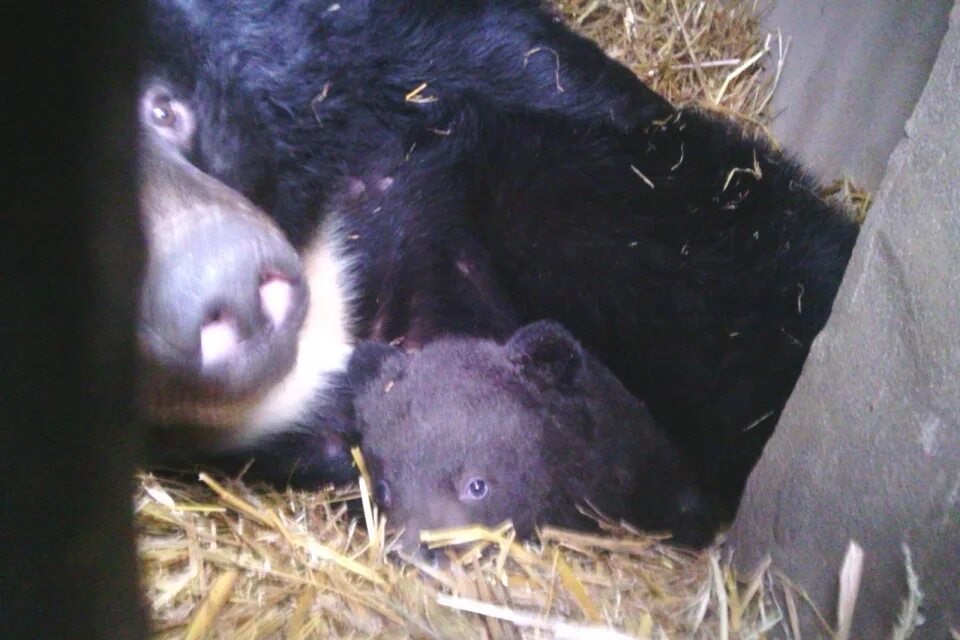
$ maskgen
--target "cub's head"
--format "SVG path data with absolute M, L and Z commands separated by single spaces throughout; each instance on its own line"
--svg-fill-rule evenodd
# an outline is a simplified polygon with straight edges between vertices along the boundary
M 544 513 L 564 508 L 575 514 L 573 503 L 565 494 L 567 465 L 556 452 L 578 447 L 557 426 L 550 397 L 575 393 L 576 379 L 585 366 L 580 346 L 565 330 L 551 323 L 538 323 L 521 329 L 503 346 L 487 340 L 449 339 L 435 341 L 413 356 L 379 343 L 360 344 L 349 364 L 350 383 L 357 395 L 356 406 L 365 457 L 373 477 L 375 497 L 394 525 L 405 528 L 404 542 L 407 547 L 417 546 L 420 530 L 474 524 L 494 525 L 511 518 L 519 534 L 529 535 Z

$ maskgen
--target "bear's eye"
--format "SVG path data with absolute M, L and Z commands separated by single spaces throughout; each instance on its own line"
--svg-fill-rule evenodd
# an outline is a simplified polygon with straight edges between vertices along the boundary
M 487 496 L 488 492 L 488 487 L 487 483 L 483 478 L 477 477 L 473 477 L 466 481 L 460 496 L 461 500 L 472 501 L 481 500 Z
M 172 105 L 168 98 L 159 98 L 154 101 L 150 113 L 153 123 L 159 126 L 168 127 L 175 126 L 177 118 Z
M 141 121 L 161 138 L 172 143 L 178 148 L 185 151 L 190 148 L 196 125 L 194 115 L 186 102 L 178 100 L 172 96 L 168 88 L 163 85 L 155 85 L 146 90 L 141 99 Z

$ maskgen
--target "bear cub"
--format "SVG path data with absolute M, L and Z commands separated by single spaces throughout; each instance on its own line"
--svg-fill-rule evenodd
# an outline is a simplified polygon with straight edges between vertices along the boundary
M 412 355 L 381 343 L 365 342 L 357 347 L 348 368 L 364 456 L 372 478 L 375 498 L 393 525 L 404 528 L 403 546 L 416 548 L 420 530 L 476 524 L 492 526 L 511 518 L 519 536 L 531 536 L 536 526 L 545 524 L 584 529 L 596 525 L 576 507 L 582 504 L 646 530 L 671 530 L 675 543 L 697 547 L 710 543 L 716 526 L 710 511 L 676 450 L 661 432 L 642 403 L 634 397 L 560 325 L 545 320 L 520 328 L 504 345 L 483 338 L 440 338 Z

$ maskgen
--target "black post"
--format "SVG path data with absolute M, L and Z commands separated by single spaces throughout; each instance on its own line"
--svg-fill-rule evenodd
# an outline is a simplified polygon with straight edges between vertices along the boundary
M 137 204 L 134 107 L 141 12 L 140 3 L 123 0 L 95 3 L 47 3 L 12 0 L 0 4 L 0 79 L 0 185 L 0 461 L 0 555 L 0 638 L 132 638 L 146 635 L 136 571 L 131 514 L 132 471 L 140 440 L 131 411 L 136 297 L 142 251 Z

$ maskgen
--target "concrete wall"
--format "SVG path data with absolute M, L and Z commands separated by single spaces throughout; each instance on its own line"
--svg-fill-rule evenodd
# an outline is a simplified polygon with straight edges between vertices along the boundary
M 960 633 L 960 9 L 958 5 L 928 81 L 890 162 L 859 239 L 828 325 L 814 343 L 800 380 L 759 463 L 751 475 L 728 544 L 741 571 L 750 572 L 765 556 L 809 594 L 831 625 L 837 625 L 838 574 L 847 541 L 856 540 L 864 549 L 863 577 L 854 617 L 853 638 L 888 638 L 909 591 L 903 545 L 909 547 L 923 597 L 912 637 L 942 640 Z M 803 610 L 804 637 L 819 637 L 823 632 L 808 609 Z
M 765 19 L 766 28 L 777 29 L 792 40 L 774 102 L 774 133 L 787 147 L 796 152 L 828 180 L 845 174 L 870 189 L 877 188 L 891 152 L 903 135 L 903 126 L 922 90 L 944 34 L 952 0 L 778 0 Z

